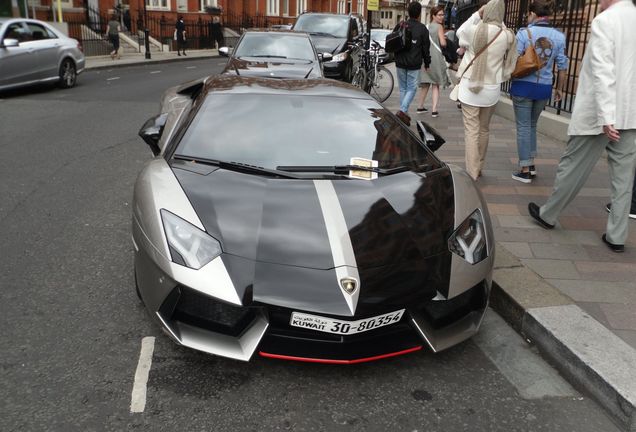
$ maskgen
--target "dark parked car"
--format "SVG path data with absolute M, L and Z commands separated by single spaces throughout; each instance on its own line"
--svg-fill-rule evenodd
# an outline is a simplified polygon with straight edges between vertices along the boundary
M 386 36 L 391 33 L 391 30 L 383 29 L 371 29 L 371 40 L 375 41 L 379 43 L 381 48 L 379 54 L 380 63 L 388 63 L 394 60 L 393 53 L 387 53 L 384 48 L 385 48 Z
M 81 46 L 77 40 L 67 37 L 59 30 L 44 22 L 32 19 L 15 18 L 0 18 L 0 90 L 4 90 L 33 84 L 50 82 L 56 83 L 63 88 L 73 87 L 76 83 L 78 75 L 84 70 L 85 60 Z
M 156 157 L 145 165 L 136 182 L 132 204 L 135 278 L 138 294 L 155 321 L 179 344 L 209 353 L 246 361 L 256 354 L 267 357 L 331 363 L 356 363 L 421 350 L 441 351 L 476 334 L 487 306 L 494 256 L 494 241 L 487 206 L 474 183 L 462 169 L 441 162 L 422 140 L 395 116 L 367 94 L 350 85 L 332 80 L 279 80 L 220 75 L 170 89 L 164 97 L 160 114 L 147 122 L 140 132 Z
M 224 69 L 223 73 L 236 74 L 242 76 L 262 76 L 276 78 L 317 78 L 323 76 L 321 60 L 331 58 L 331 54 L 317 54 L 309 36 L 305 33 L 275 30 L 250 30 L 243 33 L 235 48 L 221 47 L 218 52 L 224 56 L 228 56 L 229 60 Z
M 350 82 L 352 77 L 354 66 L 358 60 L 359 50 L 363 47 L 365 35 L 364 28 L 364 22 L 360 16 L 353 14 L 305 13 L 298 17 L 293 27 L 293 31 L 300 31 L 309 33 L 318 52 L 327 52 L 332 54 L 333 58 L 329 61 L 324 63 L 324 73 L 326 77 L 338 79 Z

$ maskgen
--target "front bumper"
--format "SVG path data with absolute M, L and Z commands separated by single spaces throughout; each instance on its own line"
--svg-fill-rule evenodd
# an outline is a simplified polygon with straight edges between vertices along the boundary
M 323 63 L 323 72 L 326 78 L 330 78 L 334 79 L 343 80 L 346 78 L 347 60 L 339 62 L 334 62 L 332 61 Z

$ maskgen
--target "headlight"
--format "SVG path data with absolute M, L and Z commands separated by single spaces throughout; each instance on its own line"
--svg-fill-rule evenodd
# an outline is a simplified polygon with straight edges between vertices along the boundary
M 466 219 L 462 223 L 450 237 L 448 241 L 449 250 L 462 258 L 472 265 L 480 262 L 488 256 L 487 252 L 486 233 L 481 212 L 478 208 Z
M 166 210 L 161 209 L 161 215 L 171 255 L 172 261 L 178 264 L 197 270 L 204 266 L 222 253 L 221 245 L 217 240 L 210 236 L 205 232 Z
M 348 56 L 348 52 L 344 52 L 337 54 L 332 57 L 331 62 L 341 62 L 347 60 Z

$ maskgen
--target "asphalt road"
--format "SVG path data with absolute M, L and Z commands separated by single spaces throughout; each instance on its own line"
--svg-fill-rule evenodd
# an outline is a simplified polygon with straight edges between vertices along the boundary
M 134 294 L 130 229 L 132 188 L 137 173 L 152 154 L 136 133 L 145 120 L 158 112 L 161 93 L 169 86 L 219 71 L 222 60 L 211 59 L 87 72 L 80 77 L 78 87 L 67 91 L 44 87 L 0 94 L 0 431 L 100 431 L 104 430 L 201 431 L 258 431 L 281 430 L 304 431 L 613 431 L 618 430 L 595 403 L 571 387 L 491 311 L 478 337 L 442 353 L 421 352 L 373 363 L 344 367 L 277 361 L 257 357 L 247 364 L 206 355 L 174 345 L 149 319 Z M 142 413 L 131 413 L 132 389 L 144 337 L 155 337 Z

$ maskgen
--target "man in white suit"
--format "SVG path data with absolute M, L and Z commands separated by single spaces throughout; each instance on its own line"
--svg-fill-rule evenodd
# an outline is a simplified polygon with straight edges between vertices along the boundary
M 576 98 L 568 130 L 569 139 L 566 150 L 560 160 L 552 194 L 541 208 L 531 201 L 528 206 L 529 214 L 545 229 L 553 228 L 560 213 L 578 194 L 604 150 L 607 154 L 611 186 L 611 206 L 605 233 L 601 239 L 613 252 L 623 252 L 627 237 L 632 184 L 636 154 L 636 7 L 631 0 L 600 0 L 602 12 L 592 22 L 591 35 L 583 60 Z

